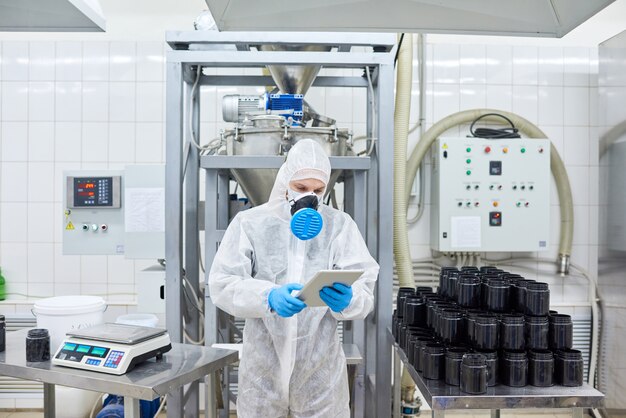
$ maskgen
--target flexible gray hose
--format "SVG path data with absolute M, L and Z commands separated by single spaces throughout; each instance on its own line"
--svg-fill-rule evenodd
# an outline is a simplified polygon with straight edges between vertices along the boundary
M 407 163 L 407 172 L 405 188 L 405 193 L 407 200 L 410 195 L 410 186 L 416 174 L 418 168 L 434 141 L 450 128 L 460 125 L 470 123 L 480 116 L 490 113 L 496 113 L 505 116 L 511 120 L 519 130 L 531 138 L 547 138 L 546 134 L 528 120 L 510 112 L 491 109 L 475 109 L 458 112 L 448 116 L 436 123 L 425 133 L 413 150 Z M 555 147 L 551 143 L 551 168 L 557 187 L 560 206 L 561 222 L 558 266 L 560 274 L 569 274 L 569 262 L 573 240 L 574 219 L 572 194 L 567 173 L 562 160 Z M 492 116 L 484 117 L 484 122 L 503 124 L 503 119 Z

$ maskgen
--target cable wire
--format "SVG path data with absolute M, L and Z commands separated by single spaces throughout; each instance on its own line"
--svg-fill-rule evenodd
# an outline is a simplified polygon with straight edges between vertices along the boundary
M 489 113 L 480 116 L 474 120 L 470 126 L 470 132 L 473 137 L 488 139 L 497 139 L 520 138 L 519 130 L 518 130 L 510 119 L 503 115 L 495 113 Z M 478 128 L 474 129 L 475 124 L 482 119 L 491 116 L 496 116 L 504 119 L 512 126 L 509 128 Z

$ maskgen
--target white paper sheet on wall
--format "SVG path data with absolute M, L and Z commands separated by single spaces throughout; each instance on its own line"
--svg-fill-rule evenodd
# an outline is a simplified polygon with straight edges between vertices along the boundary
M 164 188 L 126 188 L 124 204 L 125 208 L 125 224 L 126 232 L 163 232 L 165 229 L 164 212 L 165 192 Z
M 460 217 L 451 217 L 451 247 L 456 248 L 477 248 L 481 247 L 481 218 L 478 216 L 464 216 Z

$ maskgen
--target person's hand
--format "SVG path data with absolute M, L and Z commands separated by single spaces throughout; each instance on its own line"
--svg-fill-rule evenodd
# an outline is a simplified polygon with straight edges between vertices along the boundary
M 300 290 L 303 288 L 303 284 L 293 283 L 288 283 L 279 288 L 273 289 L 268 296 L 268 303 L 271 309 L 275 311 L 280 317 L 291 317 L 306 308 L 306 304 L 299 299 L 291 295 L 292 290 Z
M 320 290 L 320 297 L 329 307 L 334 312 L 340 312 L 347 308 L 352 298 L 353 294 L 351 286 L 347 286 L 341 283 L 334 283 L 332 287 L 326 286 Z

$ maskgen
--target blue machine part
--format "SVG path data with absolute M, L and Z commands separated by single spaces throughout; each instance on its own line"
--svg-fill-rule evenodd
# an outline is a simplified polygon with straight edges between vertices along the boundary
M 266 101 L 266 109 L 272 111 L 293 110 L 293 112 L 279 113 L 278 114 L 287 118 L 292 117 L 294 121 L 301 121 L 303 116 L 303 94 L 269 94 Z
M 317 236 L 320 232 L 323 226 L 323 219 L 319 212 L 311 208 L 305 208 L 297 211 L 292 217 L 290 225 L 292 231 L 296 237 L 303 241 L 311 239 Z

